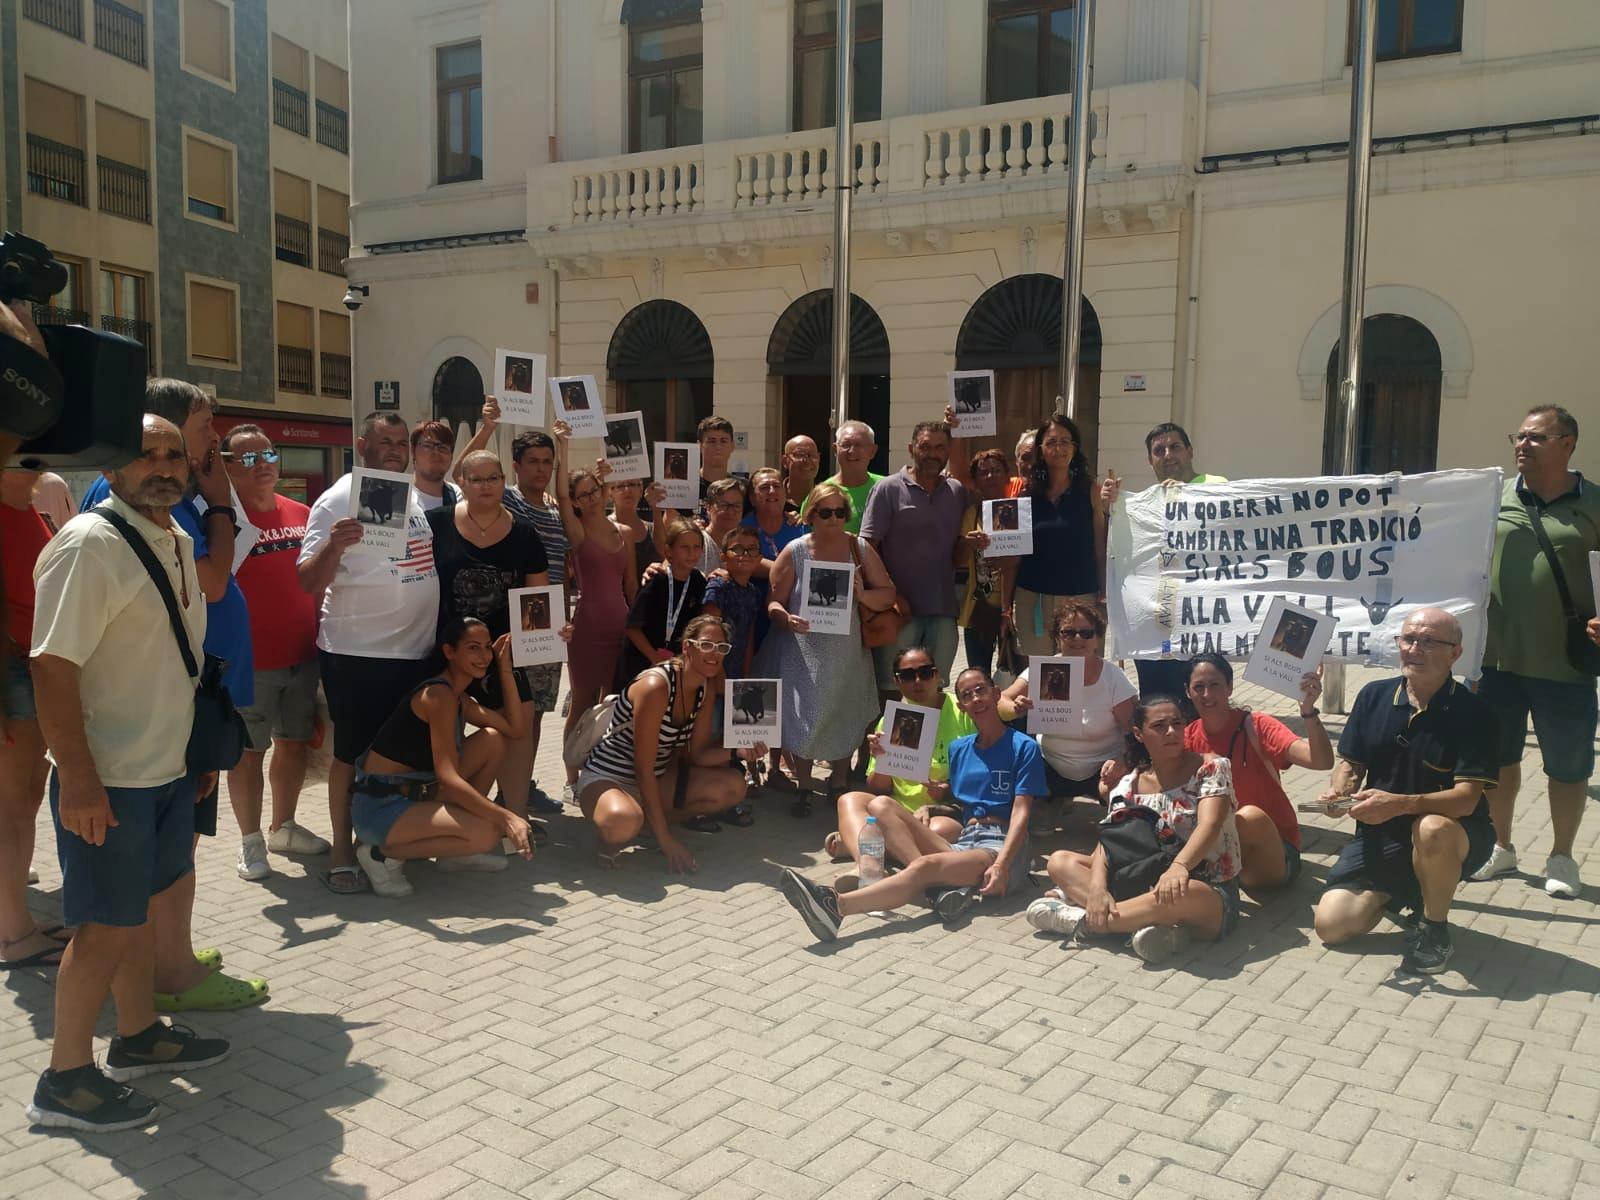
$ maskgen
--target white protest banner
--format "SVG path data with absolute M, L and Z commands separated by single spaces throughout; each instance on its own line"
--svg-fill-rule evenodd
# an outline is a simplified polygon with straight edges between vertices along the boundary
M 966 438 L 995 436 L 996 430 L 995 391 L 994 370 L 951 371 L 948 376 L 950 389 L 950 404 L 957 416 L 959 436 Z
M 1023 496 L 998 500 L 986 500 L 982 502 L 982 531 L 989 535 L 990 541 L 982 553 L 986 557 L 1027 556 L 1033 554 L 1033 542 L 1031 512 L 1031 498 Z
M 730 749 L 752 748 L 762 745 L 769 747 L 781 746 L 782 715 L 781 704 L 781 679 L 728 679 L 725 684 L 725 701 L 723 728 L 723 748 Z
M 655 446 L 655 479 L 664 489 L 663 507 L 683 512 L 693 512 L 699 509 L 700 450 L 698 443 L 657 442 Z
M 1157 486 L 1123 498 L 1113 510 L 1108 545 L 1108 603 L 1113 657 L 1155 658 L 1215 651 L 1234 659 L 1248 658 L 1269 601 L 1278 595 L 1339 620 L 1327 656 L 1328 660 L 1389 666 L 1398 661 L 1393 639 L 1406 617 L 1420 607 L 1437 606 L 1452 612 L 1463 625 L 1463 653 L 1454 670 L 1468 679 L 1478 676 L 1484 647 L 1489 574 L 1501 488 L 1500 469 L 1442 471 L 1411 476 L 1377 475 L 1251 480 L 1190 486 Z
M 798 616 L 809 623 L 809 633 L 846 634 L 851 633 L 854 575 L 852 564 L 810 560 L 805 562 L 801 582 L 801 600 Z
M 545 386 L 546 360 L 544 355 L 501 348 L 496 350 L 495 382 L 502 420 L 513 425 L 541 428 L 545 427 Z
M 233 509 L 236 526 L 231 571 L 235 575 L 247 559 L 262 533 L 261 529 L 249 520 L 247 510 L 230 479 L 230 502 Z M 203 515 L 210 506 L 203 496 L 196 494 L 190 502 L 195 511 L 202 516 L 202 529 L 204 526 Z
M 364 527 L 360 546 L 377 551 L 392 559 L 404 556 L 407 548 L 408 534 L 408 517 L 413 487 L 411 475 L 357 466 L 352 473 L 348 516 L 356 518 Z
M 1081 695 L 1085 661 L 1081 658 L 1032 656 L 1029 660 L 1029 698 L 1031 702 L 1026 721 L 1029 734 L 1056 734 L 1069 735 L 1080 733 L 1084 719 Z
M 511 589 L 506 593 L 512 618 L 512 666 L 522 667 L 568 661 L 567 643 L 560 636 L 560 631 L 566 623 L 564 589 L 559 585 Z
M 1305 675 L 1315 672 L 1332 637 L 1338 618 L 1293 604 L 1281 595 L 1273 599 L 1260 626 L 1256 640 L 1243 674 L 1244 681 L 1260 684 L 1269 690 L 1299 700 L 1301 693 L 1301 681 Z
M 605 419 L 604 449 L 606 460 L 611 466 L 610 482 L 648 479 L 651 474 L 642 413 L 636 411 L 609 415 Z
M 939 711 L 892 700 L 886 705 L 881 726 L 881 750 L 875 757 L 875 767 L 879 773 L 906 780 L 928 782 L 940 715 Z
M 570 426 L 572 436 L 578 438 L 603 438 L 606 433 L 604 414 L 595 377 L 590 375 L 554 377 L 549 380 L 549 387 L 557 418 L 566 422 Z

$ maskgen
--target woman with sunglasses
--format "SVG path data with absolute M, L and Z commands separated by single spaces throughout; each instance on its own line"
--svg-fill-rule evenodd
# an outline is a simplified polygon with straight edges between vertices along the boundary
M 783 747 L 791 756 L 801 790 L 790 810 L 797 818 L 811 815 L 812 764 L 819 758 L 831 762 L 830 807 L 844 790 L 849 758 L 876 714 L 877 702 L 872 655 L 861 642 L 859 607 L 879 612 L 893 605 L 896 590 L 876 551 L 868 542 L 845 532 L 852 511 L 849 496 L 839 484 L 829 481 L 815 485 L 802 508 L 801 519 L 811 531 L 783 547 L 771 572 L 768 614 L 773 626 L 752 670 L 754 677 L 783 678 Z M 814 633 L 798 614 L 805 563 L 815 561 L 855 567 L 859 555 L 849 634 Z
M 1108 760 L 1120 760 L 1131 721 L 1137 691 L 1119 667 L 1103 658 L 1106 623 L 1097 606 L 1072 599 L 1057 605 L 1050 623 L 1054 655 L 1084 659 L 1084 676 L 1079 698 L 1083 708 L 1082 724 L 1069 734 L 1042 734 L 1039 739 L 1045 763 L 1050 796 L 1053 802 L 1082 798 L 1101 802 L 1099 787 L 1102 768 Z M 1032 706 L 1029 671 L 1025 670 L 1003 693 L 1000 706 L 1002 718 L 1012 720 L 1027 713 Z M 1036 829 L 1053 831 L 1061 813 L 1045 811 L 1046 805 L 1039 804 Z
M 887 776 L 877 771 L 875 759 L 869 760 L 867 790 L 845 792 L 838 800 L 838 829 L 826 837 L 823 850 L 835 861 L 859 860 L 858 836 L 875 798 L 891 799 L 947 841 L 954 841 L 961 831 L 960 822 L 937 809 L 950 804 L 948 747 L 955 739 L 976 732 L 976 727 L 951 694 L 943 690 L 943 681 L 928 649 L 917 645 L 900 650 L 894 660 L 893 675 L 903 702 L 940 711 L 930 770 L 931 782 Z M 867 741 L 874 756 L 881 752 L 882 718 Z
M 974 453 L 969 464 L 969 488 L 975 495 L 975 501 L 962 517 L 960 546 L 967 562 L 957 570 L 957 585 L 962 591 L 957 623 L 962 628 L 967 664 L 992 668 L 995 650 L 1001 627 L 1000 578 L 996 559 L 987 557 L 967 536 L 980 527 L 982 501 L 1006 498 L 1011 477 L 1009 465 L 1003 451 L 997 448 L 987 448 Z
M 674 834 L 674 826 L 730 808 L 742 802 L 746 787 L 742 763 L 761 757 L 766 746 L 731 753 L 717 746 L 711 721 L 718 702 L 707 693 L 721 682 L 724 659 L 731 648 L 725 623 L 704 613 L 687 623 L 680 653 L 640 673 L 618 696 L 609 726 L 583 764 L 574 790 L 585 818 L 595 823 L 600 863 L 614 867 L 621 852 L 646 829 L 654 836 L 672 873 L 697 870 L 694 858 Z

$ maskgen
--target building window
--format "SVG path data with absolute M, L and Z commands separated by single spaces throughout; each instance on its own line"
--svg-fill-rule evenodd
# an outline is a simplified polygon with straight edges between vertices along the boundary
M 311 195 L 309 182 L 285 172 L 274 170 L 274 185 L 275 258 L 279 261 L 303 267 L 311 267 Z
M 32 306 L 32 314 L 36 324 L 73 324 L 86 325 L 90 323 L 89 300 L 85 287 L 86 267 L 84 262 L 57 253 L 55 257 L 67 271 L 68 282 L 64 288 L 49 299 L 48 304 Z
M 152 349 L 152 329 L 146 305 L 147 286 L 144 274 L 113 266 L 103 266 L 100 271 L 100 323 L 103 330 L 125 336 L 143 344 L 149 353 Z
M 231 368 L 239 367 L 238 291 L 233 285 L 190 278 L 188 282 L 188 324 L 189 360 L 196 365 Z
M 836 97 L 837 7 L 835 0 L 795 0 L 793 128 L 797 131 L 834 126 Z M 855 7 L 855 37 L 854 120 L 866 122 L 881 119 L 882 71 L 882 5 L 880 0 L 862 0 Z
M 140 67 L 146 66 L 146 32 L 144 0 L 93 0 L 96 47 L 104 51 Z
M 148 125 L 144 119 L 107 106 L 96 104 L 96 121 L 98 201 L 101 212 L 144 223 L 150 223 L 149 148 Z
M 233 5 L 223 0 L 183 0 L 181 28 L 182 44 L 182 62 L 185 68 L 231 88 L 234 79 L 233 20 Z
M 27 18 L 79 40 L 83 38 L 82 0 L 23 0 L 23 15 Z
M 1385 61 L 1459 52 L 1461 48 L 1463 0 L 1379 0 L 1376 35 L 1376 60 Z M 1354 59 L 1356 7 L 1351 3 L 1347 56 L 1347 65 Z
M 310 80 L 309 57 L 306 50 L 275 34 L 271 41 L 271 64 L 273 79 L 273 120 L 276 125 L 303 136 L 309 134 L 309 102 Z
M 316 138 L 319 143 L 344 154 L 348 154 L 348 80 L 346 71 L 318 57 L 315 64 L 316 76 Z
M 987 83 L 987 102 L 991 104 L 1068 93 L 1071 89 L 1076 15 L 1074 0 L 989 0 Z
M 438 48 L 436 54 L 437 74 L 438 182 L 442 184 L 483 179 L 482 55 L 480 41 Z
M 308 394 L 315 393 L 313 333 L 313 317 L 311 308 L 279 301 L 277 305 L 277 386 L 279 390 Z
M 30 193 L 82 206 L 88 205 L 86 178 L 83 97 L 28 77 L 24 90 L 27 136 L 27 186 Z
M 693 19 L 629 27 L 629 75 L 630 151 L 636 152 L 699 144 L 702 140 L 703 110 L 703 50 L 702 25 L 697 13 Z
M 190 133 L 185 138 L 185 153 L 186 215 L 233 228 L 235 208 L 235 154 L 232 145 Z
M 317 196 L 317 265 L 319 270 L 341 276 L 345 275 L 344 261 L 349 255 L 349 232 L 348 197 L 344 194 L 319 186 Z
M 350 399 L 351 393 L 350 321 L 346 314 L 321 311 L 319 317 L 321 342 L 320 365 L 321 394 L 335 398 Z

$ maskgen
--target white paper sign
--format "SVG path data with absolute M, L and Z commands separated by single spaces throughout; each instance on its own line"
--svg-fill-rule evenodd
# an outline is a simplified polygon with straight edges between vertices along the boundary
M 1597 605 L 1600 605 L 1600 551 L 1589 551 L 1588 559 L 1591 582 L 1592 594 Z
M 753 748 L 761 744 L 770 748 L 781 746 L 782 717 L 781 704 L 781 681 L 777 679 L 728 679 L 725 684 L 723 732 L 723 746 L 727 749 Z
M 1029 732 L 1035 734 L 1072 734 L 1081 732 L 1084 716 L 1083 700 L 1085 659 L 1078 657 L 1031 656 L 1029 660 L 1029 694 L 1031 702 L 1027 723 Z
M 658 442 L 654 448 L 655 478 L 665 489 L 664 507 L 682 511 L 696 511 L 699 507 L 700 450 L 698 443 L 682 443 Z
M 949 372 L 950 404 L 956 414 L 958 422 L 956 432 L 962 437 L 987 437 L 996 435 L 995 381 L 994 370 L 970 370 Z
M 629 412 L 605 416 L 604 448 L 606 460 L 612 467 L 610 478 L 612 482 L 648 479 L 651 475 L 642 412 Z
M 572 436 L 578 438 L 604 438 L 606 434 L 605 417 L 595 377 L 591 375 L 554 377 L 549 380 L 549 387 L 557 418 L 566 422 L 571 428 Z
M 519 667 L 565 662 L 568 658 L 567 644 L 558 634 L 566 623 L 564 589 L 558 585 L 510 589 L 507 594 L 511 618 L 512 646 L 512 666 Z
M 541 428 L 545 427 L 545 384 L 546 362 L 545 356 L 528 352 L 497 348 L 494 382 L 503 420 L 513 425 Z
M 940 717 L 940 711 L 892 700 L 886 705 L 882 721 L 881 750 L 875 757 L 875 768 L 880 773 L 904 780 L 929 782 L 930 770 Z
M 1361 475 L 1154 487 L 1118 500 L 1110 517 L 1108 600 L 1112 646 L 1106 657 L 1158 658 L 1216 651 L 1238 662 L 1248 658 L 1262 617 L 1275 595 L 1339 619 L 1326 658 L 1389 667 L 1398 661 L 1393 639 L 1410 613 L 1425 606 L 1443 607 L 1463 625 L 1464 643 L 1455 673 L 1470 679 L 1479 675 L 1485 641 L 1489 577 L 1502 484 L 1501 470 L 1492 468 L 1399 476 Z
M 348 515 L 360 521 L 364 527 L 361 545 L 393 558 L 403 557 L 407 547 L 407 523 L 413 488 L 411 475 L 377 470 L 357 466 L 352 472 Z
M 1283 596 L 1274 598 L 1261 625 L 1243 675 L 1245 681 L 1258 684 L 1273 692 L 1299 699 L 1301 694 L 1300 685 L 1303 676 L 1317 670 L 1339 621 L 1336 617 L 1288 602 Z
M 261 537 L 261 530 L 250 521 L 248 512 L 230 478 L 230 502 L 234 510 L 237 527 L 235 534 L 230 572 L 235 575 L 249 556 L 251 550 Z M 190 500 L 194 510 L 201 515 L 203 528 L 203 514 L 210 505 L 198 494 Z
M 1025 556 L 1033 554 L 1033 541 L 1030 499 L 1027 495 L 999 500 L 984 500 L 982 507 L 982 530 L 990 536 L 990 543 L 984 551 L 984 557 Z
M 809 622 L 811 633 L 850 634 L 853 601 L 854 569 L 851 564 L 809 560 L 804 565 L 798 616 Z

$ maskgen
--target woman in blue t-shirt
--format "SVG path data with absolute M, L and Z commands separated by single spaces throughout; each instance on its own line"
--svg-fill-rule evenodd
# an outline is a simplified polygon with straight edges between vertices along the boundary
M 833 941 L 845 916 L 898 907 L 931 889 L 937 892 L 934 909 L 947 923 L 964 912 L 975 896 L 1002 896 L 1026 880 L 1029 862 L 1027 831 L 1029 808 L 1034 798 L 1046 795 L 1042 758 L 1036 741 L 1004 724 L 997 712 L 998 692 L 987 669 L 972 666 L 956 676 L 955 693 L 960 708 L 970 717 L 978 731 L 949 744 L 950 798 L 961 809 L 963 829 L 952 844 L 887 796 L 876 797 L 868 809 L 882 827 L 887 856 L 907 864 L 904 870 L 847 894 L 809 881 L 792 869 L 784 869 L 781 884 L 785 895 L 820 940 Z

